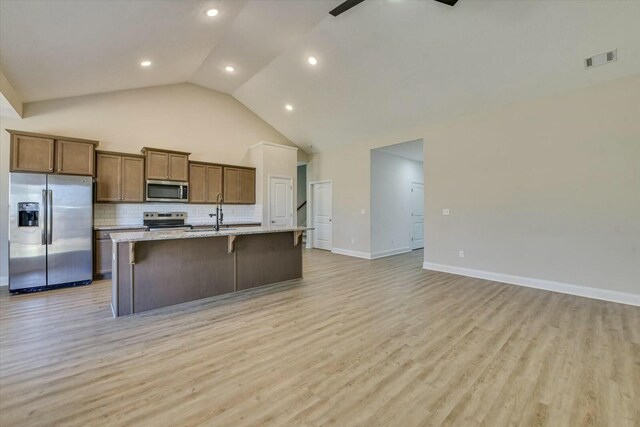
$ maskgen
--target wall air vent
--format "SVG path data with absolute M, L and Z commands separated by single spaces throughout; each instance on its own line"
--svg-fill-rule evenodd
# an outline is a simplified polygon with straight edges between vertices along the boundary
M 606 64 L 617 60 L 617 49 L 615 49 L 610 51 L 598 54 L 588 58 L 584 59 L 585 69 L 593 68 L 597 66 Z

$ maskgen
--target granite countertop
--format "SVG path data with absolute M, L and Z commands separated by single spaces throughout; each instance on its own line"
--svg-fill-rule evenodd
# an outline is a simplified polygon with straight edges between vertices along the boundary
M 141 224 L 132 225 L 94 225 L 94 230 L 103 230 L 126 229 L 139 229 L 147 227 Z M 261 222 L 235 221 L 226 221 L 220 226 L 229 226 L 250 225 L 254 225 L 258 226 L 261 225 Z M 215 221 L 214 223 L 191 223 L 189 224 L 195 227 L 210 226 L 214 227 L 213 226 L 215 225 Z
M 266 227 L 249 227 L 234 229 L 222 229 L 219 231 L 212 230 L 192 231 L 179 230 L 157 231 L 143 231 L 115 233 L 111 233 L 111 240 L 115 243 L 160 240 L 169 240 L 195 238 L 226 236 L 232 236 L 256 234 L 261 234 L 313 230 L 313 227 L 283 226 L 270 226 Z

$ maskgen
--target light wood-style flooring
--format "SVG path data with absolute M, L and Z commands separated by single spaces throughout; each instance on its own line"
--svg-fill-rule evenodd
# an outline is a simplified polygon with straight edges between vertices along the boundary
M 351 258 L 317 250 L 305 251 L 305 279 L 216 299 L 212 299 L 113 320 L 109 306 L 110 282 L 102 281 L 89 286 L 11 297 L 4 288 L 0 296 L 0 426 L 56 425 L 241 426 L 283 425 L 392 426 L 433 425 L 475 426 L 534 425 L 563 426 L 599 425 L 620 427 L 640 425 L 640 308 L 422 270 L 422 251 L 371 261 Z

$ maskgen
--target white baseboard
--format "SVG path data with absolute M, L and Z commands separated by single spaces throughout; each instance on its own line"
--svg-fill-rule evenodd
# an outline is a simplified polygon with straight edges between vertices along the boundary
M 635 294 L 601 289 L 558 282 L 546 280 L 486 271 L 426 262 L 423 262 L 423 269 L 449 273 L 499 282 L 556 292 L 595 299 L 637 306 L 640 306 L 640 294 Z
M 385 251 L 375 252 L 371 253 L 370 258 L 373 259 L 381 258 L 404 253 L 411 252 L 413 248 L 409 247 L 405 247 L 403 248 L 399 248 Z
M 6 276 L 0 276 L 0 287 L 8 286 L 8 277 Z
M 371 255 L 369 253 L 350 250 L 346 249 L 338 248 L 333 248 L 331 251 L 332 253 L 349 256 L 365 259 L 371 259 Z

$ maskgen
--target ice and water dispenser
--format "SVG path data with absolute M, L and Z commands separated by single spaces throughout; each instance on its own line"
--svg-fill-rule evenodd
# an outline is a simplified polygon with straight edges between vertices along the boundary
M 39 203 L 35 202 L 22 202 L 18 204 L 18 227 L 39 227 Z

